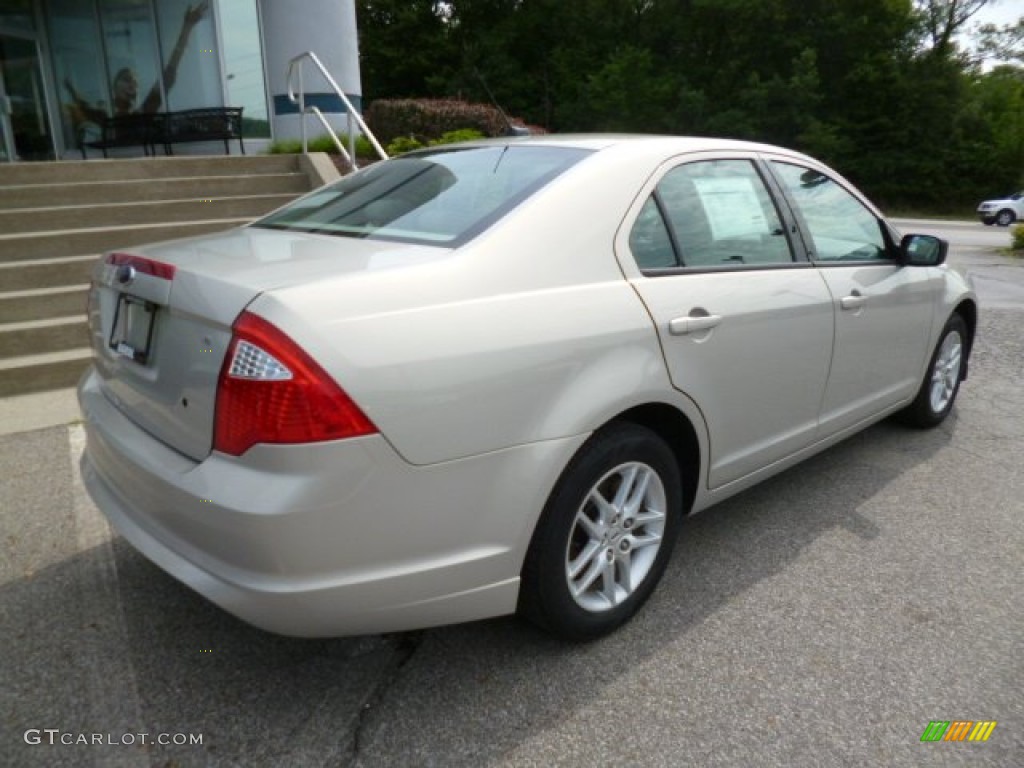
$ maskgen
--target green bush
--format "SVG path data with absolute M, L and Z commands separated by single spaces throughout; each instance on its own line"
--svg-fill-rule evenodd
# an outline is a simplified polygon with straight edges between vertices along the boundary
M 1011 246 L 1013 250 L 1024 254 L 1024 223 L 1019 223 L 1014 226 L 1011 234 L 1012 238 Z
M 269 145 L 268 152 L 271 154 L 297 154 L 302 151 L 301 140 L 285 140 L 275 140 Z
M 485 138 L 484 134 L 476 129 L 468 128 L 464 128 L 458 130 L 448 131 L 438 138 L 428 142 L 428 146 L 434 146 L 457 143 L 476 140 Z
M 388 143 L 385 148 L 386 153 L 391 157 L 422 148 L 425 145 L 415 138 L 410 136 L 399 136 Z
M 485 134 L 478 129 L 462 127 L 442 133 L 436 138 L 422 140 L 414 136 L 406 135 L 394 137 L 384 148 L 388 156 L 398 155 L 427 146 L 432 146 L 462 142 L 485 138 Z M 308 138 L 307 143 L 309 152 L 323 152 L 333 155 L 339 155 L 337 147 L 328 133 Z M 296 154 L 302 152 L 302 144 L 300 139 L 285 139 L 272 142 L 269 148 L 270 154 Z M 370 142 L 365 136 L 361 135 L 356 138 L 356 154 L 358 158 L 377 159 L 377 155 Z M 338 134 L 344 148 L 348 148 L 348 135 Z
M 392 140 L 385 149 L 389 156 L 395 156 L 428 146 L 436 146 L 476 140 L 486 137 L 480 131 L 470 128 L 450 131 L 443 134 L 438 138 L 430 140 L 425 144 L 417 138 L 412 136 L 399 136 Z
M 340 155 L 337 147 L 329 134 L 323 134 L 307 139 L 308 152 L 323 152 L 333 155 Z M 297 154 L 302 152 L 302 143 L 300 139 L 283 139 L 272 142 L 269 148 L 270 154 Z M 356 137 L 355 147 L 357 157 L 376 157 L 376 152 L 369 141 L 365 136 L 360 135 Z M 348 150 L 348 134 L 338 134 L 339 139 L 344 147 Z

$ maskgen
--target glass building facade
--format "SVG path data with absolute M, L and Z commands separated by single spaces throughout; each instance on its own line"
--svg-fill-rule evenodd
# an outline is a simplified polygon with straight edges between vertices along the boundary
M 340 67 L 335 60 L 332 75 L 358 100 L 358 67 L 353 0 L 302 0 L 303 19 L 296 21 L 294 0 L 0 0 L 0 161 L 79 157 L 79 143 L 97 133 L 104 116 L 142 112 L 163 112 L 215 106 L 244 107 L 243 134 L 250 141 L 291 134 L 286 123 L 274 119 L 287 89 L 283 84 L 290 56 L 333 42 L 351 53 Z M 287 17 L 290 27 L 283 35 L 267 28 L 267 22 Z M 334 30 L 334 37 L 324 38 L 325 19 Z M 267 45 L 275 51 L 273 60 L 266 59 Z

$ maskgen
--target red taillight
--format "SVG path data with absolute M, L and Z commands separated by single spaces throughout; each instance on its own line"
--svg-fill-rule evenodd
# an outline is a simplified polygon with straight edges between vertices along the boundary
M 291 444 L 334 440 L 370 434 L 377 431 L 375 426 L 329 375 L 289 337 L 269 322 L 249 312 L 243 312 L 234 323 L 232 340 L 219 376 L 213 449 L 238 457 L 256 443 Z
M 105 263 L 117 266 L 130 266 L 140 273 L 167 280 L 173 280 L 176 270 L 175 266 L 144 257 L 125 253 L 111 253 L 105 258 Z

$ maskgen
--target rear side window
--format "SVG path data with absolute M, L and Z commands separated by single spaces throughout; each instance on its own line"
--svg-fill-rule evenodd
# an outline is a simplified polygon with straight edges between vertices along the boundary
M 418 153 L 379 163 L 302 199 L 256 222 L 254 226 L 361 238 L 388 239 L 451 246 L 457 246 L 484 230 L 536 191 L 586 156 L 591 151 L 566 147 L 522 146 L 480 146 Z
M 641 269 L 651 269 L 670 268 L 680 266 L 675 248 L 655 196 L 651 195 L 645 203 L 631 231 L 629 241 L 631 249 L 637 262 Z
M 693 162 L 674 168 L 665 175 L 643 207 L 630 234 L 630 246 L 641 270 L 653 270 L 668 267 L 720 268 L 731 266 L 792 263 L 793 257 L 779 215 L 764 181 L 751 161 L 731 159 Z

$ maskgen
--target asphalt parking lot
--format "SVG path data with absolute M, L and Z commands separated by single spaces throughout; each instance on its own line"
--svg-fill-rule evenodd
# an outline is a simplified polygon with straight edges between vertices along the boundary
M 61 425 L 0 436 L 0 766 L 438 766 L 1022 766 L 1024 757 L 1024 266 L 984 248 L 963 247 L 953 260 L 993 288 L 993 309 L 984 305 L 970 375 L 951 418 L 937 430 L 921 433 L 887 421 L 686 523 L 664 583 L 638 618 L 610 638 L 588 645 L 562 645 L 511 618 L 387 636 L 315 641 L 274 637 L 240 623 L 175 582 L 113 535 L 80 486 L 75 467 L 84 441 L 79 425 Z M 933 721 L 996 721 L 985 743 L 921 742 L 922 732 Z

